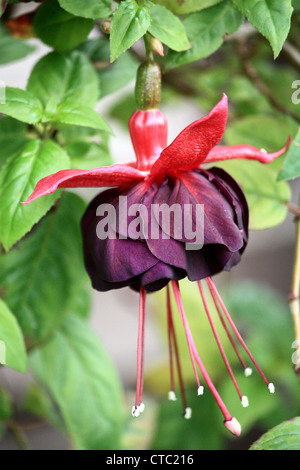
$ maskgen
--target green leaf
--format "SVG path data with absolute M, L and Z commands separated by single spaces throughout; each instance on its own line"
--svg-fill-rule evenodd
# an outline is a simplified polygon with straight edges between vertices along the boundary
M 288 421 L 286 421 L 277 426 L 266 433 L 251 446 L 249 450 L 285 450 L 283 451 L 292 450 L 300 450 L 300 418 L 296 417 Z
M 56 144 L 52 141 L 46 141 L 42 142 L 36 139 L 28 142 L 20 153 L 12 155 L 7 161 L 0 174 L 0 197 L 1 201 L 0 214 L 0 240 L 6 250 L 8 250 L 30 230 L 49 210 L 59 195 L 59 192 L 46 198 L 41 199 L 25 207 L 20 203 L 26 201 L 29 196 L 33 191 L 36 184 L 40 179 L 50 174 L 60 170 L 68 168 L 70 164 L 67 154 Z
M 153 4 L 154 3 L 162 5 L 170 10 L 174 13 L 178 15 L 183 14 L 187 14 L 193 12 L 202 10 L 217 4 L 224 0 L 201 0 L 201 2 L 198 0 L 186 0 L 182 1 L 174 0 L 153 0 Z
M 107 166 L 112 164 L 113 162 L 107 145 L 101 145 L 97 143 L 93 142 L 76 141 L 67 145 L 66 145 L 65 149 L 69 156 L 71 160 L 71 164 L 73 168 L 82 169 L 90 169 L 101 166 Z
M 39 7 L 35 15 L 33 24 L 36 35 L 40 39 L 46 44 L 58 51 L 66 51 L 72 49 L 85 40 L 92 29 L 94 24 L 93 20 L 77 17 L 72 15 L 61 8 L 56 0 L 47 1 Z
M 258 162 L 243 160 L 237 161 L 230 161 L 218 164 L 234 177 L 241 186 L 244 192 L 248 202 L 250 213 L 250 220 L 249 225 L 252 230 L 263 230 L 277 225 L 283 222 L 287 213 L 287 209 L 286 204 L 289 200 L 291 196 L 290 188 L 286 182 L 277 182 L 277 172 L 271 167 L 265 166 Z
M 184 19 L 183 23 L 187 32 L 188 38 L 192 46 L 189 50 L 183 52 L 179 52 L 170 51 L 167 57 L 166 64 L 167 68 L 172 68 L 207 57 L 218 49 L 223 44 L 223 37 L 225 33 L 231 34 L 239 28 L 243 21 L 243 15 L 236 9 L 232 5 L 231 1 L 227 0 L 219 4 L 210 8 L 189 15 Z
M 104 18 L 112 13 L 110 8 L 111 0 L 89 0 L 88 2 L 85 0 L 58 0 L 61 7 L 70 13 L 74 15 L 93 19 Z
M 101 97 L 105 96 L 121 89 L 136 77 L 136 73 L 139 63 L 129 51 L 122 54 L 114 63 L 110 63 L 110 53 L 109 40 L 102 38 L 92 40 L 88 40 L 77 48 L 86 54 L 91 61 L 96 64 L 97 74 L 100 80 L 100 87 Z
M 183 51 L 192 47 L 187 38 L 185 29 L 182 22 L 169 10 L 162 6 L 153 4 L 152 2 L 148 1 L 146 5 L 149 11 L 151 18 L 151 23 L 148 30 L 152 35 L 173 50 L 178 51 Z
M 72 168 L 85 169 L 89 169 L 101 166 L 107 166 L 112 164 L 113 162 L 109 147 L 109 135 L 105 132 L 85 127 L 72 126 L 67 126 L 60 129 L 57 135 L 58 140 L 70 157 Z
M 252 145 L 259 148 L 263 148 L 268 152 L 275 152 L 282 148 L 287 141 L 290 134 L 296 134 L 298 128 L 296 124 L 291 120 L 275 114 L 272 116 L 260 113 L 262 114 L 255 114 L 236 119 L 235 121 L 228 126 L 225 132 L 225 136 L 226 144 L 230 145 L 245 144 Z
M 27 413 L 37 417 L 40 419 L 52 424 L 55 428 L 61 432 L 64 432 L 64 428 L 61 417 L 51 398 L 46 390 L 35 383 L 30 383 L 27 390 L 25 395 L 22 400 L 21 405 L 21 409 Z
M 60 330 L 39 350 L 33 352 L 30 363 L 37 379 L 47 387 L 57 404 L 64 419 L 66 427 L 76 449 L 83 450 L 100 450 L 117 449 L 122 426 L 122 405 L 120 389 L 120 385 L 112 364 L 105 350 L 98 340 L 85 323 L 76 317 L 69 316 L 65 321 Z
M 31 45 L 18 39 L 16 39 L 9 35 L 5 33 L 4 29 L 0 27 L 0 65 L 3 64 L 12 62 L 20 59 L 25 57 L 33 51 L 34 47 Z
M 72 100 L 65 100 L 62 104 L 58 106 L 56 114 L 51 118 L 52 121 L 62 123 L 75 125 L 89 127 L 101 130 L 107 132 L 111 134 L 113 133 L 110 127 L 102 117 L 95 111 L 87 106 L 81 105 L 76 102 Z
M 19 371 L 23 373 L 26 371 L 27 365 L 27 358 L 22 333 L 16 319 L 4 301 L 0 299 L 0 363 Z
M 83 53 L 77 51 L 73 51 L 69 53 L 63 53 L 53 52 L 43 57 L 35 66 L 30 76 L 26 89 L 39 98 L 46 108 L 49 101 L 57 105 L 69 99 L 88 106 L 94 107 L 99 95 L 99 86 L 97 76 L 90 62 Z
M 26 338 L 27 345 L 31 347 L 48 337 L 61 323 L 68 313 L 77 311 L 78 293 L 82 291 L 82 286 L 86 284 L 86 277 L 82 257 L 82 245 L 80 229 L 80 221 L 85 208 L 84 202 L 77 196 L 71 193 L 65 193 L 60 200 L 58 207 L 51 211 L 35 228 L 30 235 L 23 240 L 10 252 L 0 257 L 0 284 L 3 288 L 5 300 L 16 316 Z
M 6 160 L 13 154 L 20 151 L 25 144 L 27 140 L 25 132 L 26 128 L 25 124 L 9 117 L 5 117 L 0 119 L 0 169 L 1 169 Z
M 298 127 L 294 121 L 281 115 L 276 115 L 276 113 L 271 116 L 266 113 L 256 114 L 240 117 L 228 126 L 225 132 L 225 140 L 227 145 L 238 145 L 242 143 L 255 146 L 255 147 L 264 149 L 269 153 L 277 151 L 285 145 L 288 139 L 289 135 L 296 135 Z M 277 171 L 281 168 L 284 156 L 281 156 L 267 166 Z M 254 94 L 252 103 L 254 103 L 255 97 Z
M 289 148 L 285 158 L 283 164 L 282 168 L 278 176 L 278 181 L 284 180 L 288 180 L 296 178 L 300 176 L 300 127 L 294 140 Z
M 253 65 L 257 70 L 258 74 L 272 95 L 278 97 L 278 101 L 284 106 L 300 118 L 300 107 L 297 99 L 298 89 L 294 93 L 291 89 L 292 85 L 297 86 L 297 79 L 299 76 L 296 71 L 287 64 L 286 63 L 283 70 L 279 69 L 277 62 L 268 60 L 268 47 L 266 43 L 264 49 L 265 50 L 264 59 L 257 57 Z M 274 109 L 269 102 L 269 108 L 274 116 Z M 291 123 L 296 124 L 296 120 L 293 123 L 293 119 L 290 119 Z
M 166 449 L 171 450 L 215 450 L 222 449 L 223 439 L 222 434 L 218 430 L 222 425 L 218 411 L 215 405 L 213 396 L 209 393 L 205 393 L 202 398 L 196 395 L 194 388 L 187 393 L 188 406 L 192 408 L 192 416 L 190 420 L 182 419 L 182 405 L 179 399 L 175 402 L 167 400 L 162 401 L 159 411 L 157 422 L 156 431 L 151 447 L 152 450 L 162 450 Z
M 77 252 L 77 259 L 79 263 L 78 276 L 78 280 L 73 281 L 74 287 L 70 300 L 68 309 L 71 314 L 78 316 L 83 319 L 89 318 L 91 311 L 91 289 L 90 280 L 88 276 L 85 271 L 82 261 L 81 248 L 81 252 Z M 77 230 L 80 223 L 79 219 L 77 226 Z
M 110 37 L 111 61 L 112 62 L 135 43 L 139 39 L 146 33 L 150 25 L 151 19 L 147 8 L 141 4 L 141 6 L 134 0 L 127 0 L 122 1 L 114 13 L 111 25 Z
M 233 2 L 240 11 L 247 17 L 249 21 L 261 34 L 267 38 L 271 45 L 274 53 L 274 59 L 278 56 L 286 39 L 290 29 L 292 10 L 291 0 L 247 0 L 247 3 L 243 0 L 233 0 Z
M 77 51 L 73 51 L 70 53 L 63 53 L 53 52 L 44 57 L 37 63 L 32 72 L 28 82 L 27 89 L 41 100 L 45 109 L 44 111 L 43 122 L 53 121 L 60 122 L 66 122 L 70 124 L 86 125 L 103 129 L 110 131 L 110 129 L 101 116 L 92 111 L 99 96 L 99 81 L 96 73 L 91 63 L 84 53 Z
M 0 113 L 2 113 L 23 122 L 31 124 L 35 124 L 40 122 L 42 118 L 43 112 L 42 104 L 38 98 L 28 91 L 17 88 L 5 87 L 5 96 L 4 103 L 0 102 Z
M 121 89 L 131 81 L 135 79 L 138 66 L 138 62 L 134 59 L 130 52 L 124 52 L 120 57 L 107 67 L 97 71 L 100 80 L 101 88 L 101 97 L 103 97 Z
M 98 130 L 86 127 L 74 126 L 65 126 L 62 124 L 59 129 L 57 136 L 58 142 L 63 146 L 70 143 L 75 143 L 79 141 L 89 142 L 96 142 L 98 143 L 107 142 L 108 138 L 107 132 L 106 134 Z

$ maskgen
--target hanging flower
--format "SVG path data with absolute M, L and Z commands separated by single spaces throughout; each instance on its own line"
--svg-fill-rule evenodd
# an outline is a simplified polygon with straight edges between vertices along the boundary
M 25 205 L 60 188 L 91 187 L 113 187 L 101 193 L 90 203 L 82 220 L 82 227 L 85 263 L 94 288 L 103 291 L 129 286 L 140 293 L 136 400 L 132 414 L 137 417 L 142 411 L 144 342 L 146 294 L 166 287 L 169 348 L 170 352 L 171 387 L 169 399 L 175 399 L 173 354 L 176 360 L 185 418 L 191 417 L 191 411 L 186 402 L 171 307 L 169 285 L 171 285 L 185 332 L 199 395 L 203 393 L 197 370 L 197 366 L 216 400 L 224 416 L 224 424 L 229 431 L 238 436 L 241 431 L 239 422 L 231 416 L 203 365 L 192 336 L 182 303 L 178 281 L 186 277 L 197 282 L 204 307 L 219 349 L 243 406 L 248 406 L 247 397 L 242 394 L 230 366 L 210 312 L 201 281 L 205 281 L 223 326 L 246 374 L 250 376 L 251 370 L 241 356 L 235 343 L 233 335 L 242 346 L 268 386 L 270 392 L 274 393 L 274 385 L 269 383 L 243 340 L 232 320 L 211 278 L 216 273 L 230 269 L 239 262 L 248 240 L 248 209 L 245 197 L 237 182 L 224 170 L 204 166 L 218 161 L 240 158 L 267 163 L 271 162 L 285 151 L 289 143 L 276 153 L 269 154 L 252 146 L 246 145 L 226 146 L 218 145 L 224 133 L 228 111 L 227 98 L 225 94 L 208 115 L 194 122 L 182 131 L 171 144 L 167 147 L 167 120 L 159 109 L 138 110 L 132 116 L 129 123 L 129 129 L 137 161 L 89 170 L 64 170 L 40 180 Z M 165 228 L 163 216 L 152 209 L 163 206 L 167 209 L 178 208 L 182 218 L 179 224 L 175 214 L 169 218 L 169 226 Z M 177 228 L 189 223 L 191 238 L 182 230 L 178 237 Z M 156 236 L 149 234 L 149 226 L 155 230 Z M 189 212 L 185 215 L 184 208 L 189 207 Z M 108 217 L 110 210 L 113 217 Z

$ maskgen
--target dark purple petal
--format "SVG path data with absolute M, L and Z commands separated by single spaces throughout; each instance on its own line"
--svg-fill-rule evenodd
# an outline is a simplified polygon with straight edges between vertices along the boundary
M 222 271 L 227 264 L 230 260 L 232 253 L 223 245 L 204 245 L 201 250 L 190 251 L 186 251 L 188 271 L 188 278 L 192 281 L 200 280 L 209 277 Z
M 169 265 L 183 269 L 186 269 L 185 245 L 179 240 L 176 240 L 166 232 L 163 233 L 161 226 L 153 215 L 151 207 L 152 204 L 157 204 L 157 196 L 161 194 L 160 200 L 165 200 L 168 204 L 168 196 L 171 190 L 165 183 L 159 187 L 154 183 L 142 199 L 142 203 L 147 207 L 148 211 L 148 229 L 148 234 L 144 232 L 147 244 L 149 249 L 154 255 L 158 259 Z M 159 234 L 157 239 L 153 237 L 153 233 Z M 169 238 L 163 238 L 163 236 L 167 236 Z
M 223 188 L 223 190 L 224 195 L 228 200 L 234 209 L 236 214 L 236 222 L 239 227 L 244 229 L 245 233 L 246 239 L 248 238 L 248 234 L 249 214 L 248 204 L 244 194 L 241 188 L 237 182 L 233 178 L 233 177 L 224 170 L 220 168 L 213 168 L 209 170 L 209 173 L 214 175 L 216 183 L 219 188 Z M 228 189 L 226 193 L 224 189 Z
M 213 173 L 207 172 L 206 173 L 199 171 L 199 173 L 195 172 L 188 173 L 182 176 L 182 180 L 186 188 L 194 199 L 194 204 L 202 204 L 204 209 L 204 227 L 200 227 L 204 232 L 204 244 L 218 244 L 225 245 L 231 251 L 238 251 L 243 245 L 243 238 L 234 220 L 235 216 L 234 208 L 224 195 L 224 189 L 222 192 L 217 184 Z M 210 179 L 206 178 L 210 175 Z
M 176 179 L 169 177 L 160 185 L 154 182 L 150 188 L 145 181 L 128 188 L 116 188 L 102 192 L 90 204 L 82 221 L 85 263 L 94 288 L 103 291 L 128 286 L 137 291 L 142 287 L 149 292 L 161 289 L 171 280 L 179 280 L 186 276 L 193 281 L 202 279 L 230 268 L 239 262 L 248 240 L 248 206 L 242 190 L 232 177 L 222 170 L 214 168 L 210 170 L 198 169 L 192 172 L 184 172 Z M 154 203 L 159 209 L 163 203 L 167 211 L 176 206 L 181 210 L 188 204 L 192 209 L 189 221 L 194 232 L 203 233 L 203 248 L 191 250 L 186 244 L 191 242 L 184 231 L 178 235 L 178 226 L 184 219 L 171 218 L 169 227 L 165 226 L 162 215 L 152 210 Z M 117 217 L 124 216 L 121 224 L 110 223 L 110 238 L 97 236 L 98 223 L 105 221 L 106 214 L 103 210 L 100 215 L 96 213 L 98 207 L 103 208 L 103 204 L 110 204 L 116 212 Z M 195 218 L 197 204 L 202 204 L 204 208 L 203 221 Z M 126 211 L 134 204 L 137 212 L 128 217 Z M 134 221 L 138 233 L 132 232 L 131 226 Z M 120 197 L 127 201 L 125 208 L 120 201 Z M 153 237 L 153 227 L 156 232 L 157 238 Z
M 149 292 L 152 292 L 160 289 L 166 285 L 171 280 L 179 280 L 186 277 L 186 271 L 181 269 L 176 268 L 166 264 L 166 263 L 160 261 L 141 276 L 141 284 L 143 288 Z
M 109 203 L 114 207 L 118 203 L 119 193 L 115 188 L 104 192 L 97 196 L 90 204 L 82 220 L 82 229 L 84 245 L 84 254 L 86 267 L 88 272 L 92 279 L 96 277 L 107 282 L 116 282 L 125 281 L 144 272 L 158 262 L 158 259 L 154 257 L 148 249 L 146 243 L 137 240 L 125 239 L 120 239 L 120 236 L 111 228 L 110 237 L 103 239 L 99 239 L 97 232 L 97 224 L 105 217 L 96 215 L 97 208 L 101 205 Z

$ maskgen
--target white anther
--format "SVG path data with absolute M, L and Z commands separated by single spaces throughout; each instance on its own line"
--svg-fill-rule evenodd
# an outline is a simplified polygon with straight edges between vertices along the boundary
M 172 401 L 176 401 L 177 399 L 175 392 L 172 390 L 168 392 L 168 400 Z
M 185 408 L 184 413 L 184 418 L 186 419 L 190 419 L 192 415 L 192 409 L 190 407 L 186 407 L 188 408 Z
M 247 367 L 244 371 L 245 378 L 246 377 L 248 377 L 252 375 L 252 369 L 251 367 Z
M 133 406 L 132 409 L 132 416 L 134 417 L 138 417 L 140 413 L 139 408 L 140 407 Z
M 197 395 L 199 396 L 204 394 L 204 387 L 203 386 L 199 386 L 197 391 Z
M 275 387 L 273 383 L 269 383 L 268 386 L 269 392 L 272 394 L 276 393 L 275 392 Z
M 242 396 L 241 401 L 242 406 L 245 408 L 249 406 L 249 404 L 248 397 L 246 396 Z
M 145 404 L 143 403 L 141 403 L 138 407 L 138 409 L 139 413 L 143 413 L 145 408 Z

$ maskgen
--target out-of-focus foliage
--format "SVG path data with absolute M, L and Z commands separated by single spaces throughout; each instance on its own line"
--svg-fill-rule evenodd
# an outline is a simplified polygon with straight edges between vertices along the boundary
M 197 288 L 186 282 L 182 285 L 183 302 L 188 320 L 194 337 L 198 339 L 200 354 L 206 368 L 213 379 L 222 398 L 229 408 L 230 413 L 240 421 L 245 436 L 252 428 L 266 430 L 287 418 L 292 418 L 300 413 L 297 379 L 292 370 L 292 350 L 293 332 L 289 320 L 289 313 L 284 299 L 268 287 L 245 281 L 241 283 L 227 287 L 224 299 L 231 316 L 235 321 L 251 352 L 255 354 L 260 366 L 266 371 L 269 379 L 275 383 L 276 391 L 275 395 L 270 395 L 265 384 L 249 360 L 246 359 L 246 364 L 253 367 L 253 375 L 246 378 L 228 339 L 222 332 L 222 326 L 214 312 L 217 328 L 227 355 L 243 394 L 249 397 L 249 408 L 243 408 L 222 360 L 218 347 L 209 328 L 208 323 Z M 152 444 L 153 449 L 208 449 L 217 450 L 232 445 L 222 424 L 222 417 L 209 391 L 205 389 L 204 396 L 197 396 L 197 387 L 187 348 L 182 323 L 177 319 L 175 307 L 174 314 L 185 383 L 188 390 L 188 406 L 192 406 L 192 415 L 191 424 L 182 418 L 182 406 L 179 395 L 177 402 L 163 401 L 159 413 L 159 417 Z M 153 393 L 166 396 L 170 386 L 169 382 L 168 365 L 164 363 L 150 370 L 146 382 L 147 388 Z M 157 305 L 161 315 L 163 298 L 159 295 L 157 299 Z M 168 334 L 162 327 L 161 316 L 156 316 L 166 340 Z
M 295 418 L 288 421 L 284 422 L 266 433 L 251 446 L 250 450 L 300 450 L 300 441 L 299 437 L 300 429 L 300 418 Z

